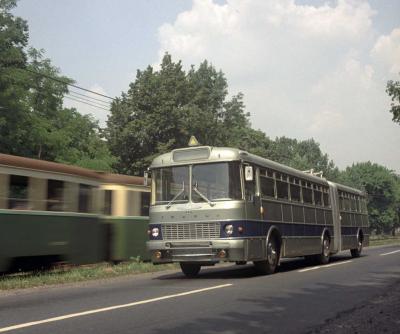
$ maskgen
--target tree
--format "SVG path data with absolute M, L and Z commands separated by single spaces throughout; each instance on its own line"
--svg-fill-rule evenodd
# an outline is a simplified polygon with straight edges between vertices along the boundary
M 400 189 L 399 177 L 385 167 L 380 165 L 369 162 L 358 163 L 346 168 L 340 175 L 340 181 L 345 184 L 366 191 L 368 200 L 368 210 L 371 227 L 379 233 L 392 231 L 392 234 L 399 225 Z
M 175 148 L 185 147 L 190 136 L 195 135 L 200 143 L 207 145 L 226 145 L 232 142 L 232 131 L 238 131 L 244 127 L 248 127 L 248 114 L 245 114 L 241 94 L 236 95 L 227 101 L 227 82 L 222 72 L 217 70 L 205 60 L 196 70 L 193 65 L 187 73 L 183 70 L 181 62 L 174 63 L 170 55 L 166 53 L 160 65 L 160 70 L 156 71 L 150 66 L 144 71 L 138 71 L 135 81 L 130 84 L 130 89 L 112 104 L 111 113 L 108 119 L 106 132 L 111 151 L 115 156 L 119 157 L 119 162 L 116 167 L 119 172 L 137 175 L 141 175 L 155 156 Z
M 68 86 L 73 80 L 61 75 L 59 70 L 51 64 L 50 60 L 44 57 L 44 51 L 31 48 L 26 52 L 28 40 L 28 27 L 25 21 L 12 15 L 9 11 L 17 5 L 15 0 L 0 0 L 0 152 L 54 161 L 76 164 L 86 167 L 110 171 L 116 160 L 110 153 L 106 144 L 102 138 L 102 134 L 97 122 L 92 117 L 79 114 L 75 109 L 68 109 L 63 107 L 63 97 L 68 91 Z
M 339 172 L 338 168 L 334 164 L 332 160 L 329 160 L 328 154 L 323 154 L 318 143 L 313 139 L 298 141 L 298 140 L 285 137 L 278 137 L 270 144 L 267 154 L 270 159 L 281 163 L 300 170 L 310 170 L 312 169 L 316 172 L 323 171 L 323 176 L 333 181 L 337 179 Z
M 390 111 L 393 115 L 392 120 L 400 124 L 400 81 L 393 81 L 391 80 L 387 82 L 387 86 L 386 91 L 391 98 L 392 102 Z
M 27 59 L 24 49 L 28 42 L 28 27 L 26 21 L 15 17 L 9 11 L 16 6 L 16 0 L 0 0 L 0 151 L 12 153 L 23 147 L 22 142 L 27 135 L 27 126 L 28 121 L 26 112 L 27 108 L 23 102 L 23 98 L 28 88 L 26 84 L 16 84 L 16 82 L 23 83 L 25 79 L 25 75 L 19 69 L 26 67 Z

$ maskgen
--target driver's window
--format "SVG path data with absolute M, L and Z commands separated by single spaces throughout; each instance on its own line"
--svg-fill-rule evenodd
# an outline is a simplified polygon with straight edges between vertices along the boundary
M 256 193 L 256 170 L 255 166 L 251 166 L 253 167 L 253 177 L 251 181 L 247 181 L 245 178 L 245 199 L 249 201 L 253 201 Z M 244 166 L 243 172 L 245 176 L 245 172 L 246 174 L 245 167 Z

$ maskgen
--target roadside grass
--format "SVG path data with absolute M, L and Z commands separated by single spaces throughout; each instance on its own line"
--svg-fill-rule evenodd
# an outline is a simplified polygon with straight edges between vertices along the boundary
M 395 236 L 385 235 L 378 235 L 374 236 L 370 236 L 370 240 L 369 245 L 371 246 L 390 245 L 390 244 L 399 245 L 400 243 L 400 235 Z
M 48 270 L 44 270 L 28 272 L 19 272 L 0 276 L 0 290 L 8 290 L 32 288 L 43 286 L 54 285 L 69 283 L 111 278 L 135 274 L 154 272 L 170 269 L 175 269 L 178 267 L 174 264 L 154 265 L 151 263 L 134 261 L 136 262 L 125 262 L 115 265 L 108 263 L 102 263 L 80 266 L 64 266 L 58 267 Z

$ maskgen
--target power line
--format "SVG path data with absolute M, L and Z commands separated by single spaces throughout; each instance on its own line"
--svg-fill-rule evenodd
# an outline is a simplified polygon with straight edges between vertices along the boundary
M 70 89 L 69 94 L 76 94 L 86 98 L 91 99 L 107 104 L 111 103 L 109 102 L 107 102 L 103 100 L 95 98 L 96 97 L 93 97 L 77 92 L 71 90 Z
M 84 96 L 78 95 L 70 92 L 66 94 L 68 95 L 75 98 L 82 100 L 89 103 L 94 103 L 92 104 L 98 105 L 102 107 L 110 108 L 111 107 L 110 103 L 104 102 L 99 102 L 89 99 L 86 98 L 85 95 L 81 94 Z
M 96 105 L 86 102 L 85 102 L 82 100 L 80 100 L 76 98 L 74 98 L 70 96 L 65 95 L 64 97 L 68 99 L 70 99 L 87 105 L 101 109 L 106 111 L 110 111 L 110 109 L 107 109 L 100 106 Z
M 42 76 L 54 81 L 73 87 L 90 93 L 110 99 L 114 101 L 116 100 L 115 98 L 96 92 L 67 82 L 57 78 L 50 76 L 46 74 L 41 73 L 31 70 L 27 68 L 21 68 L 24 70 L 28 72 L 32 73 L 36 75 Z

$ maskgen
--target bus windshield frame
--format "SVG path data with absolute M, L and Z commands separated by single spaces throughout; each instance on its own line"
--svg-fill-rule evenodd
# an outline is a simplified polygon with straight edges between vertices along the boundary
M 197 203 L 208 203 L 213 206 L 215 202 L 226 201 L 234 201 L 243 200 L 241 169 L 241 165 L 239 161 L 230 161 L 228 162 L 215 162 L 196 164 L 173 166 L 158 168 L 152 170 L 153 189 L 155 195 L 153 196 L 152 205 L 166 205 L 168 209 L 172 204 Z

